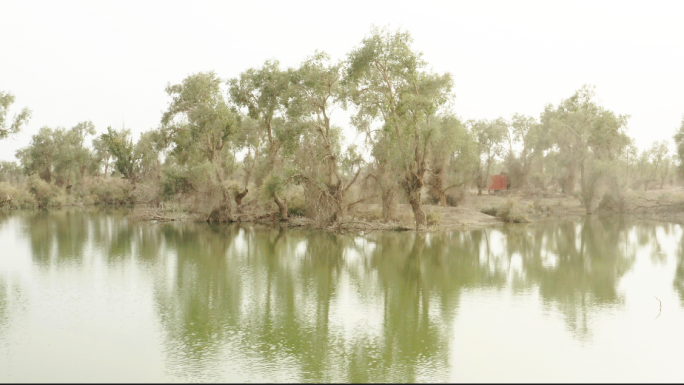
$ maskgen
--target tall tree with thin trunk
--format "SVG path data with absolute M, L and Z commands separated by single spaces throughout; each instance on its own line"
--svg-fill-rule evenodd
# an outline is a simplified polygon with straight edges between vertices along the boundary
M 224 170 L 222 164 L 222 156 L 224 148 L 229 144 L 234 131 L 236 119 L 225 100 L 221 88 L 222 81 L 212 72 L 201 72 L 187 77 L 180 84 L 168 85 L 166 91 L 172 100 L 162 118 L 162 128 L 175 145 L 179 151 L 196 149 L 212 165 L 216 179 L 217 186 L 223 198 L 220 206 L 212 211 L 209 220 L 221 222 L 234 220 L 232 212 L 232 201 L 229 189 L 225 182 Z
M 281 173 L 279 161 L 279 155 L 284 141 L 288 139 L 283 136 L 287 130 L 284 118 L 289 85 L 289 80 L 286 72 L 281 70 L 277 60 L 269 60 L 260 68 L 251 68 L 244 72 L 238 77 L 227 81 L 232 102 L 241 108 L 246 108 L 248 116 L 258 122 L 259 130 L 256 140 L 259 144 L 256 151 L 264 144 L 268 162 L 263 176 L 274 174 L 269 183 L 276 181 L 282 181 L 281 175 L 274 175 Z M 272 193 L 272 198 L 280 210 L 282 220 L 287 220 L 287 205 L 280 195 L 282 189 L 270 188 L 266 190 Z
M 432 131 L 435 127 L 432 121 L 451 96 L 452 80 L 450 73 L 436 74 L 427 71 L 427 64 L 422 58 L 422 54 L 411 47 L 413 40 L 408 32 L 374 28 L 358 47 L 349 53 L 346 81 L 350 88 L 351 101 L 359 109 L 355 119 L 359 122 L 381 121 L 383 125 L 381 134 L 390 137 L 391 148 L 402 174 L 399 179 L 411 206 L 417 228 L 422 225 L 426 225 L 426 216 L 422 206 L 421 191 L 428 166 L 427 158 Z
M 325 225 L 337 225 L 342 218 L 347 205 L 347 193 L 357 180 L 361 170 L 356 154 L 349 150 L 343 155 L 341 147 L 341 130 L 331 124 L 331 114 L 336 107 L 340 107 L 344 97 L 344 91 L 342 83 L 341 64 L 332 62 L 328 54 L 318 52 L 304 61 L 300 67 L 290 71 L 291 87 L 291 96 L 288 111 L 289 115 L 303 124 L 303 129 L 299 146 L 299 156 L 294 157 L 297 168 L 297 175 L 307 190 L 312 201 L 307 204 L 315 207 L 313 216 L 319 218 Z M 352 176 L 346 176 L 342 169 L 344 158 L 352 158 L 350 162 L 355 163 L 356 170 Z

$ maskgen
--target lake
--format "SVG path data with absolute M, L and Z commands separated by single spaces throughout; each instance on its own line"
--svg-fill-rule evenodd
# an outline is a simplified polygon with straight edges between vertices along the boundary
M 346 235 L 274 226 L 128 222 L 122 210 L 0 213 L 0 382 L 428 382 L 537 381 L 684 382 L 684 281 L 684 233 L 681 226 L 613 216 L 554 221 L 448 233 L 380 232 Z

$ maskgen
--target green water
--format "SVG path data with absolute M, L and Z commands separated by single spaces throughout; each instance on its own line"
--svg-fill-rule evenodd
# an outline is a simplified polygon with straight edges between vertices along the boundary
M 362 236 L 247 225 L 217 226 L 187 223 L 160 224 L 127 222 L 122 212 L 59 212 L 0 213 L 0 382 L 135 381 L 300 382 L 589 381 L 684 382 L 684 240 L 681 226 L 615 217 L 553 222 L 439 234 L 373 232 Z

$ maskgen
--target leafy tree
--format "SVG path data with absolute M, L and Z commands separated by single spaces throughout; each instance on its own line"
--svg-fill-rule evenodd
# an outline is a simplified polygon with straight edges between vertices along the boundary
M 470 121 L 468 123 L 470 130 L 477 140 L 477 145 L 478 155 L 480 159 L 478 163 L 479 166 L 476 172 L 476 183 L 478 190 L 478 195 L 482 195 L 482 190 L 487 187 L 492 166 L 496 157 L 501 156 L 504 149 L 503 144 L 508 131 L 508 124 L 502 117 L 492 121 L 488 120 Z M 482 164 L 484 157 L 484 166 Z
M 99 168 L 90 150 L 84 145 L 86 136 L 95 134 L 95 130 L 91 121 L 80 123 L 68 130 L 62 128 L 52 129 L 48 127 L 41 128 L 37 134 L 33 135 L 29 146 L 19 150 L 16 154 L 27 174 L 37 173 L 43 180 L 70 188 L 73 183 Z
M 45 181 L 51 182 L 53 174 L 53 165 L 54 161 L 57 156 L 57 148 L 54 137 L 54 131 L 48 127 L 42 127 L 37 134 L 33 135 L 30 144 L 26 147 L 17 151 L 16 156 L 19 160 L 26 174 L 31 174 L 36 173 Z
M 110 152 L 116 160 L 114 166 L 117 171 L 122 174 L 124 178 L 130 180 L 134 185 L 140 176 L 140 156 L 134 152 L 134 146 L 131 133 L 129 129 L 114 130 L 109 126 L 106 133 L 100 136 L 101 141 L 107 145 Z
M 161 163 L 160 156 L 165 149 L 166 145 L 163 135 L 159 130 L 151 130 L 141 134 L 140 138 L 134 147 L 133 151 L 136 158 L 140 159 L 140 177 L 151 177 L 158 181 L 161 179 Z
M 22 175 L 22 170 L 19 164 L 15 162 L 9 161 L 0 161 L 0 182 L 18 183 Z
M 290 70 L 291 88 L 291 99 L 288 108 L 289 115 L 302 123 L 302 134 L 298 146 L 295 161 L 298 170 L 297 177 L 302 180 L 311 198 L 309 204 L 315 205 L 314 216 L 319 217 L 326 223 L 332 225 L 337 223 L 342 217 L 347 205 L 346 196 L 349 190 L 357 180 L 361 170 L 359 166 L 360 156 L 354 153 L 353 148 L 342 154 L 341 145 L 341 130 L 331 125 L 331 114 L 335 107 L 339 107 L 344 96 L 344 88 L 342 84 L 341 64 L 331 62 L 329 55 L 318 52 L 309 58 L 297 69 Z M 342 168 L 346 159 L 356 170 L 351 177 L 345 177 Z
M 581 199 L 588 214 L 595 209 L 595 198 L 600 182 L 615 175 L 615 161 L 629 143 L 625 130 L 628 116 L 615 114 L 596 103 L 594 88 L 586 85 L 577 91 L 569 98 L 564 100 L 556 107 L 547 105 L 541 119 L 551 132 L 557 148 L 568 168 L 568 174 L 566 191 L 573 192 L 575 170 L 579 168 L 580 173 Z
M 661 189 L 664 182 L 664 176 L 661 176 L 662 168 L 666 168 L 664 175 L 666 175 L 669 168 L 669 163 L 667 158 L 668 152 L 668 146 L 667 142 L 663 140 L 662 142 L 654 141 L 651 147 L 648 151 L 653 167 L 653 172 L 650 176 L 650 179 L 655 180 L 661 178 Z
M 251 68 L 244 72 L 238 77 L 228 80 L 229 92 L 232 100 L 238 107 L 247 109 L 247 115 L 257 122 L 257 129 L 253 134 L 250 143 L 256 156 L 264 146 L 268 157 L 268 161 L 264 169 L 263 175 L 280 173 L 282 165 L 279 161 L 279 154 L 284 143 L 293 139 L 287 123 L 284 117 L 288 97 L 289 79 L 287 73 L 281 70 L 277 60 L 265 61 L 261 68 Z M 273 193 L 271 197 L 279 208 L 281 213 L 287 213 L 287 208 L 279 193 L 282 189 L 268 189 Z M 270 181 L 286 181 L 278 175 L 274 175 Z M 287 220 L 286 215 L 280 219 Z
M 510 162 L 515 162 L 519 169 L 518 175 L 512 173 L 509 166 L 509 175 L 511 178 L 511 185 L 517 188 L 521 188 L 525 186 L 532 167 L 532 163 L 534 159 L 541 159 L 545 150 L 548 150 L 551 145 L 550 140 L 543 126 L 538 123 L 537 120 L 531 117 L 518 114 L 514 114 L 511 120 L 509 128 L 509 134 L 513 139 L 513 141 L 522 144 L 522 149 L 518 157 L 510 156 Z
M 0 91 L 0 140 L 5 138 L 20 131 L 22 126 L 26 125 L 31 116 L 32 112 L 27 108 L 22 109 L 22 111 L 15 115 L 11 122 L 8 119 L 7 115 L 10 107 L 14 102 L 15 98 L 11 93 Z
M 101 137 L 103 136 L 99 136 L 93 139 L 92 144 L 94 154 L 94 158 L 98 164 L 104 167 L 104 172 L 103 174 L 105 178 L 109 176 L 110 172 L 110 167 L 113 154 L 111 152 L 108 143 Z
M 210 217 L 220 221 L 233 221 L 232 206 L 229 189 L 226 185 L 222 159 L 224 149 L 230 142 L 235 130 L 236 118 L 226 102 L 220 87 L 222 82 L 214 72 L 202 72 L 189 76 L 179 84 L 167 86 L 166 93 L 173 98 L 162 118 L 162 129 L 175 147 L 173 151 L 186 159 L 196 152 L 213 166 L 217 184 L 223 198 L 221 206 Z
M 680 175 L 684 175 L 684 116 L 683 118 L 680 127 L 673 137 L 675 143 L 676 149 L 676 153 L 678 160 L 678 170 Z
M 357 126 L 369 127 L 372 122 L 378 120 L 383 123 L 382 134 L 390 137 L 388 142 L 402 172 L 401 183 L 411 205 L 417 227 L 426 224 L 426 217 L 422 207 L 421 190 L 424 184 L 424 177 L 428 168 L 427 157 L 432 134 L 436 127 L 433 121 L 438 112 L 443 108 L 451 96 L 452 80 L 450 74 L 436 74 L 426 71 L 427 64 L 422 58 L 422 54 L 411 48 L 412 39 L 409 33 L 401 31 L 391 32 L 387 29 L 374 28 L 358 47 L 349 53 L 346 81 L 350 88 L 351 101 L 359 108 L 355 119 Z
M 473 137 L 465 128 L 456 116 L 450 114 L 446 114 L 439 117 L 436 122 L 440 129 L 435 130 L 429 149 L 429 159 L 430 169 L 427 183 L 429 195 L 442 206 L 447 206 L 447 192 L 454 188 L 461 187 L 466 183 L 471 181 L 474 167 L 477 162 L 474 147 L 475 143 Z

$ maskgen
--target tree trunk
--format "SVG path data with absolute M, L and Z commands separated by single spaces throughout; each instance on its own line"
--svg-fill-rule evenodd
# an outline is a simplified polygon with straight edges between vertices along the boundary
M 429 192 L 433 199 L 437 200 L 439 205 L 444 207 L 447 205 L 446 198 L 446 192 L 444 188 L 444 179 L 445 167 L 439 167 L 439 169 L 431 176 L 431 180 Z
M 278 207 L 280 212 L 280 220 L 283 221 L 287 221 L 288 219 L 288 214 L 287 207 L 284 201 L 280 199 L 280 198 L 277 193 L 274 193 L 274 200 Z
M 594 207 L 593 207 L 595 187 L 593 182 L 589 184 L 586 179 L 585 167 L 583 163 L 580 167 L 580 177 L 581 191 L 583 203 L 587 214 L 592 214 Z
M 426 216 L 422 206 L 420 189 L 416 191 L 412 191 L 409 195 L 409 202 L 411 206 L 414 215 L 416 226 L 416 230 L 418 230 L 420 225 L 426 225 Z
M 222 193 L 222 202 L 220 206 L 212 211 L 207 221 L 211 223 L 214 222 L 233 222 L 234 218 L 232 212 L 232 206 L 229 191 L 225 188 L 224 183 L 223 176 L 221 172 L 220 167 L 216 163 L 216 175 L 219 187 Z M 214 159 L 212 155 L 212 159 Z
M 394 203 L 394 199 L 396 195 L 396 191 L 392 188 L 388 188 L 382 191 L 382 214 L 384 222 L 388 222 L 394 216 L 396 207 Z
M 418 230 L 420 225 L 426 225 L 426 215 L 422 208 L 421 191 L 423 184 L 422 176 L 414 172 L 407 172 L 406 179 L 406 189 L 410 204 L 413 212 L 416 225 L 416 230 Z
M 570 166 L 569 168 L 568 166 L 568 171 L 563 190 L 564 190 L 564 193 L 571 195 L 574 193 L 575 177 L 575 171 L 574 166 Z
M 440 190 L 439 193 L 439 205 L 443 207 L 446 207 L 447 205 L 447 199 L 446 201 L 447 196 L 445 191 L 444 190 Z
M 248 191 L 248 190 L 246 187 L 245 190 L 243 192 L 236 194 L 234 198 L 236 205 L 241 205 L 241 202 L 243 198 L 247 195 Z

